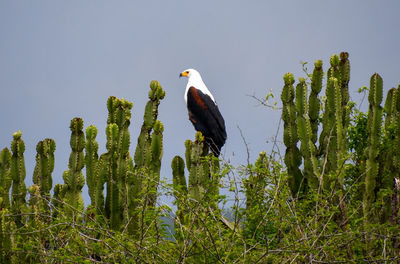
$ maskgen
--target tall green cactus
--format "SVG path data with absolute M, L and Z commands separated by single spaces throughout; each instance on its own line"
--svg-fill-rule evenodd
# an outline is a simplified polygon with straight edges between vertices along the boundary
M 130 193 L 128 200 L 128 214 L 129 222 L 128 231 L 136 237 L 138 233 L 139 221 L 146 225 L 150 224 L 150 219 L 153 217 L 156 204 L 157 190 L 160 177 L 161 160 L 163 152 L 163 135 L 162 135 L 164 128 L 161 122 L 157 120 L 158 112 L 158 107 L 161 100 L 165 97 L 165 93 L 158 81 L 151 81 L 150 86 L 150 90 L 148 96 L 149 100 L 146 105 L 140 134 L 137 140 L 137 144 L 134 157 L 135 165 L 131 161 L 132 167 L 128 179 L 128 189 Z M 139 216 L 138 208 L 148 208 L 146 216 Z M 149 219 L 145 221 L 140 221 L 139 217 L 144 217 Z
M 381 77 L 376 73 L 371 77 L 370 84 L 370 89 L 368 99 L 369 103 L 368 122 L 368 144 L 367 155 L 365 184 L 364 201 L 363 206 L 364 214 L 368 220 L 374 220 L 374 214 L 372 210 L 372 206 L 375 200 L 375 195 L 376 179 L 378 175 L 379 165 L 377 160 L 379 153 L 379 149 L 381 133 L 381 127 L 383 110 L 381 106 L 383 89 L 383 82 Z
M 296 87 L 296 97 L 293 88 L 294 79 L 292 74 L 285 74 L 284 78 L 285 84 L 281 97 L 283 104 L 282 118 L 284 122 L 284 141 L 286 148 L 285 161 L 288 171 L 290 187 L 293 195 L 297 194 L 302 184 L 306 184 L 315 190 L 321 183 L 325 190 L 329 190 L 334 179 L 330 177 L 337 173 L 338 165 L 342 165 L 346 157 L 346 131 L 349 124 L 349 117 L 350 109 L 348 105 L 349 98 L 348 85 L 350 77 L 350 65 L 347 52 L 342 52 L 339 56 L 335 54 L 331 56 L 330 67 L 327 72 L 326 98 L 322 122 L 322 130 L 319 137 L 319 148 L 315 147 L 317 142 L 321 103 L 318 97 L 322 87 L 323 72 L 322 67 L 322 61 L 318 60 L 314 63 L 315 67 L 311 76 L 311 89 L 309 98 L 307 103 L 307 92 L 308 88 L 305 79 L 299 77 L 299 82 Z M 305 182 L 302 181 L 302 174 L 299 168 L 302 162 L 301 155 L 304 160 L 304 170 Z M 300 151 L 296 148 L 299 139 L 301 143 Z M 338 180 L 343 186 L 343 178 Z M 292 102 L 295 97 L 295 104 Z
M 130 137 L 129 129 L 131 115 L 132 103 L 124 99 L 118 99 L 112 96 L 110 96 L 107 102 L 109 113 L 107 129 L 106 130 L 107 140 L 108 170 L 108 174 L 106 179 L 107 185 L 107 190 L 106 205 L 105 209 L 106 215 L 110 220 L 110 224 L 113 229 L 118 230 L 122 223 L 124 213 L 127 209 L 126 202 L 128 194 L 126 190 L 128 171 L 128 165 L 131 159 L 129 155 Z
M 48 212 L 50 209 L 49 205 L 50 195 L 50 191 L 52 187 L 52 177 L 51 175 L 54 169 L 54 153 L 56 146 L 54 139 L 46 139 L 39 142 L 36 148 L 37 152 L 36 159 L 36 164 L 33 175 L 33 182 L 38 186 L 40 190 L 40 194 L 42 198 L 42 205 Z
M 64 201 L 69 205 L 63 207 L 68 216 L 75 218 L 73 219 L 81 220 L 81 214 L 80 212 L 84 210 L 84 204 L 82 194 L 82 189 L 84 185 L 85 181 L 84 176 L 82 172 L 84 165 L 84 157 L 83 150 L 85 146 L 85 140 L 83 130 L 83 120 L 80 118 L 75 118 L 71 120 L 70 128 L 71 130 L 71 136 L 70 145 L 72 150 L 70 156 L 68 166 L 69 169 L 65 171 L 63 175 L 64 183 Z
M 89 195 L 91 200 L 91 205 L 95 206 L 96 195 L 97 189 L 97 181 L 99 180 L 96 176 L 96 171 L 98 163 L 98 144 L 96 140 L 97 132 L 97 128 L 92 125 L 86 128 L 86 133 L 85 156 L 86 182 L 87 181 Z
M 196 132 L 195 140 L 196 141 L 192 142 L 188 139 L 185 143 L 186 147 L 186 156 L 190 156 L 189 162 L 187 161 L 186 165 L 188 169 L 189 173 L 189 185 L 188 192 L 191 197 L 197 201 L 202 201 L 207 193 L 212 189 L 212 184 L 216 184 L 215 182 L 211 182 L 210 175 L 210 168 L 208 162 L 203 158 L 207 156 L 207 150 L 204 144 L 204 138 L 200 132 Z
M 4 148 L 0 153 L 0 210 L 4 208 L 5 208 L 9 209 L 10 205 L 10 199 L 9 199 L 11 184 L 10 168 L 11 158 L 11 153 L 8 148 Z
M 330 81 L 332 77 L 338 79 L 339 77 L 339 69 L 338 71 L 339 57 L 335 54 L 331 56 L 330 62 L 331 66 L 328 70 L 327 73 L 326 102 L 325 103 L 325 111 L 323 115 L 322 124 L 322 129 L 319 141 L 319 156 L 324 155 L 327 153 L 333 152 L 334 154 L 334 149 L 336 146 L 335 142 L 332 142 L 332 138 L 333 140 L 336 132 L 334 127 L 335 125 L 335 88 L 332 81 Z M 331 166 L 327 163 L 327 171 L 329 171 Z M 330 162 L 334 162 L 332 158 Z
M 400 122 L 399 123 L 400 113 L 397 108 L 399 92 L 397 89 L 393 88 L 388 91 L 385 103 L 384 110 L 386 114 L 384 129 L 384 135 L 382 145 L 378 159 L 380 164 L 379 173 L 380 177 L 377 180 L 377 185 L 382 190 L 376 195 L 383 200 L 383 209 L 380 217 L 382 222 L 385 223 L 388 219 L 392 212 L 391 197 L 390 192 L 393 188 L 396 175 L 400 175 L 400 171 L 396 165 L 397 151 L 398 150 Z
M 296 114 L 296 110 L 295 105 L 293 101 L 295 96 L 295 91 L 293 85 L 295 81 L 292 73 L 286 73 L 283 78 L 285 84 L 282 91 L 281 98 L 283 103 L 282 118 L 284 122 L 284 133 L 283 137 L 286 148 L 285 156 L 284 161 L 287 167 L 288 174 L 289 180 L 289 185 L 293 196 L 297 196 L 300 190 L 304 189 L 303 174 L 299 168 L 302 161 L 300 152 L 297 146 L 298 138 L 297 131 Z
M 186 213 L 185 206 L 183 201 L 187 198 L 188 191 L 184 172 L 185 166 L 184 160 L 179 156 L 175 156 L 172 161 L 171 165 L 173 176 L 174 195 L 176 199 L 177 204 L 177 208 L 178 208 L 176 213 L 178 220 L 179 218 L 180 223 L 184 223 L 184 217 Z
M 297 133 L 299 138 L 301 142 L 301 146 L 300 151 L 304 159 L 304 174 L 306 178 L 306 182 L 312 189 L 317 189 L 319 185 L 320 171 L 319 173 L 318 162 L 316 156 L 316 149 L 311 137 L 313 136 L 311 122 L 308 114 L 307 95 L 307 86 L 304 78 L 299 78 L 299 83 L 296 87 L 296 93 L 295 104 L 297 112 Z
M 62 210 L 63 212 L 63 202 L 65 194 L 66 188 L 63 184 L 59 184 L 59 183 L 54 186 L 54 193 L 51 201 L 52 207 L 53 217 L 55 218 L 59 215 Z
M 13 133 L 13 140 L 11 143 L 12 156 L 11 159 L 11 167 L 10 171 L 13 184 L 12 183 L 11 201 L 11 211 L 17 215 L 16 219 L 16 223 L 18 227 L 23 226 L 23 218 L 21 214 L 26 208 L 26 186 L 24 181 L 26 176 L 25 163 L 24 158 L 25 144 L 21 137 L 22 135 L 21 131 Z
M 185 143 L 186 150 L 185 154 L 186 160 L 186 166 L 189 172 L 189 176 L 188 187 L 185 180 L 184 169 L 185 165 L 182 158 L 178 156 L 174 158 L 171 164 L 173 175 L 174 194 L 176 198 L 178 209 L 177 216 L 181 223 L 181 224 L 185 224 L 184 216 L 188 211 L 189 208 L 198 207 L 200 203 L 207 202 L 211 208 L 216 209 L 217 207 L 217 199 L 219 191 L 219 178 L 212 173 L 214 164 L 213 163 L 212 157 L 208 156 L 207 146 L 204 145 L 204 138 L 200 132 L 197 132 L 195 136 L 195 141 L 187 140 Z
M 156 204 L 157 194 L 157 189 L 160 178 L 161 162 L 162 157 L 163 153 L 163 135 L 164 127 L 161 121 L 157 120 L 154 125 L 153 130 L 151 137 L 151 147 L 152 161 L 150 165 L 150 172 L 154 174 L 152 184 L 152 193 L 150 196 L 150 206 L 154 208 Z
M 150 84 L 150 90 L 148 96 L 150 100 L 146 103 L 145 110 L 143 121 L 143 123 L 140 134 L 138 138 L 137 145 L 134 158 L 135 162 L 135 166 L 138 168 L 148 167 L 152 163 L 151 142 L 151 132 L 156 122 L 158 114 L 158 108 L 160 101 L 165 97 L 165 93 L 158 81 L 152 81 Z
M 342 120 L 343 124 L 343 128 L 345 131 L 348 127 L 350 122 L 350 110 L 351 110 L 348 104 L 349 100 L 349 86 L 348 86 L 350 79 L 350 67 L 349 54 L 346 52 L 341 52 L 340 55 L 340 61 L 338 66 L 339 74 L 339 79 L 338 79 L 341 92 L 341 104 L 343 113 Z
M 314 68 L 313 73 L 311 79 L 311 90 L 309 98 L 308 108 L 309 112 L 308 114 L 310 121 L 312 132 L 311 139 L 314 145 L 316 144 L 318 135 L 319 115 L 321 104 L 318 96 L 322 88 L 323 73 L 324 74 L 322 66 L 323 64 L 321 60 L 316 60 L 314 64 Z

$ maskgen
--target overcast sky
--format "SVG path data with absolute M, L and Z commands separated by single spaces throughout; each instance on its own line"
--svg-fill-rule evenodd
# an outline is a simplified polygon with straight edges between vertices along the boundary
M 140 131 L 150 80 L 158 80 L 166 91 L 166 96 L 160 106 L 159 118 L 165 126 L 162 177 L 171 179 L 170 163 L 174 155 L 184 155 L 184 140 L 194 138 L 194 129 L 189 121 L 183 95 L 187 80 L 178 78 L 180 72 L 188 68 L 195 68 L 201 73 L 204 81 L 213 94 L 225 119 L 228 137 L 221 156 L 237 165 L 246 163 L 246 148 L 238 130 L 240 126 L 249 148 L 252 162 L 261 150 L 271 151 L 271 139 L 276 132 L 281 112 L 260 106 L 249 94 L 262 98 L 272 89 L 279 101 L 284 72 L 292 72 L 298 77 L 304 76 L 300 62 L 309 62 L 311 71 L 315 59 L 322 59 L 326 70 L 331 54 L 349 51 L 351 64 L 350 96 L 357 101 L 357 88 L 369 84 L 369 77 L 376 71 L 383 77 L 385 90 L 398 85 L 400 80 L 400 1 L 347 1 L 158 1 L 11 1 L 1 0 L 0 7 L 0 148 L 9 147 L 13 132 L 21 130 L 26 146 L 27 185 L 32 184 L 32 174 L 35 163 L 36 143 L 48 137 L 55 139 L 57 145 L 53 183 L 63 182 L 62 173 L 67 167 L 70 150 L 70 120 L 75 117 L 82 117 L 86 126 L 93 124 L 97 127 L 101 155 L 105 150 L 106 99 L 112 95 L 133 101 L 131 132 L 131 154 L 135 151 L 137 137 Z M 84 196 L 87 204 L 88 196 L 85 189 Z

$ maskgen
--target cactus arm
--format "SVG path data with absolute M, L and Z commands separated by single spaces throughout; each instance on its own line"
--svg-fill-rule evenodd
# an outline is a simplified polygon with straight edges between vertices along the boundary
M 387 195 L 387 191 L 393 190 L 396 175 L 399 175 L 400 171 L 396 165 L 397 154 L 399 145 L 399 113 L 397 108 L 398 90 L 393 88 L 388 91 L 384 107 L 384 111 L 386 115 L 382 143 L 382 147 L 380 151 L 378 159 L 380 164 L 379 173 L 380 176 L 377 180 L 377 184 L 380 188 L 377 194 L 378 197 L 383 200 L 383 207 L 382 214 L 380 214 L 380 218 L 383 223 L 386 223 L 392 213 L 391 199 L 391 195 Z
M 26 209 L 26 199 L 25 201 L 26 193 L 26 186 L 24 181 L 26 176 L 25 164 L 24 157 L 25 146 L 24 142 L 21 137 L 22 133 L 20 131 L 13 133 L 13 140 L 11 144 L 11 148 L 12 152 L 10 172 L 13 183 L 12 184 L 12 190 L 11 197 L 12 201 L 11 206 L 11 210 L 15 213 L 19 215 Z M 17 227 L 22 225 L 22 217 L 18 216 L 16 220 Z
M 151 136 L 151 149 L 152 157 L 150 166 L 150 173 L 154 174 L 150 186 L 151 190 L 150 191 L 151 194 L 149 200 L 149 207 L 155 208 L 156 204 L 158 184 L 160 179 L 161 160 L 163 153 L 163 133 L 162 135 L 164 129 L 163 125 L 161 121 L 157 120 L 154 125 L 153 132 Z
M 284 75 L 284 86 L 282 91 L 281 98 L 283 106 L 282 118 L 284 122 L 284 129 L 283 138 L 286 149 L 284 160 L 286 165 L 289 179 L 289 185 L 293 196 L 297 196 L 302 187 L 303 176 L 299 168 L 301 164 L 301 155 L 299 150 L 297 146 L 298 138 L 297 132 L 296 113 L 295 105 L 293 101 L 294 99 L 295 93 L 293 84 L 295 80 L 292 73 L 288 73 Z
M 296 97 L 295 104 L 297 112 L 297 122 L 298 136 L 301 142 L 301 146 L 300 151 L 304 159 L 304 168 L 305 176 L 307 180 L 307 184 L 313 189 L 317 189 L 319 185 L 319 174 L 318 163 L 315 154 L 315 146 L 312 141 L 312 131 L 311 124 L 308 113 L 307 100 L 307 86 L 304 78 L 299 78 L 299 83 L 296 87 Z
M 40 207 L 43 207 L 46 211 L 50 211 L 49 203 L 45 202 L 50 200 L 50 191 L 52 187 L 52 173 L 54 169 L 54 153 L 56 146 L 54 139 L 46 139 L 39 142 L 36 148 L 37 152 L 36 159 L 36 164 L 33 175 L 33 181 L 35 185 L 40 190 L 40 196 L 44 199 L 40 203 Z
M 134 157 L 136 167 L 141 168 L 145 166 L 148 166 L 152 159 L 151 148 L 151 132 L 156 122 L 158 114 L 158 108 L 160 101 L 165 97 L 165 93 L 158 81 L 153 81 L 150 83 L 149 100 L 145 106 L 145 110 L 141 132 L 138 138 L 138 141 Z
M 86 182 L 87 181 L 89 195 L 91 200 L 91 204 L 95 207 L 96 194 L 98 177 L 97 179 L 96 174 L 96 170 L 98 162 L 98 144 L 96 140 L 97 132 L 97 128 L 92 125 L 86 128 L 86 133 L 85 156 Z
M 9 199 L 11 184 L 10 168 L 11 158 L 11 153 L 8 148 L 4 148 L 0 153 L 0 210 L 4 208 L 10 209 L 10 199 Z
M 346 131 L 350 123 L 350 109 L 348 105 L 349 99 L 349 84 L 348 86 L 350 79 L 350 63 L 349 58 L 348 60 L 349 54 L 346 52 L 341 52 L 340 55 L 340 61 L 338 66 L 339 76 L 340 76 L 339 83 L 341 94 L 342 103 L 341 103 L 343 110 L 342 116 L 343 124 L 343 129 Z
M 372 205 L 375 201 L 375 194 L 376 180 L 379 169 L 379 165 L 377 161 L 377 158 L 379 154 L 379 148 L 381 132 L 382 113 L 383 111 L 380 105 L 382 100 L 383 85 L 382 78 L 376 73 L 371 77 L 370 84 L 370 89 L 368 98 L 369 102 L 368 125 L 368 130 L 369 134 L 368 141 L 366 171 L 365 184 L 364 201 L 363 206 L 364 216 L 369 220 L 373 220 L 374 215 L 371 211 Z
M 177 205 L 178 211 L 177 209 L 176 215 L 182 225 L 184 222 L 184 217 L 186 213 L 185 206 L 183 202 L 187 197 L 187 193 L 188 193 L 185 176 L 184 171 L 185 166 L 184 161 L 181 157 L 177 156 L 175 156 L 172 161 L 171 164 L 172 171 L 173 175 L 173 182 L 174 194 Z
M 311 90 L 309 98 L 309 103 L 308 105 L 309 113 L 308 113 L 310 121 L 312 132 L 312 136 L 311 138 L 314 145 L 316 144 L 317 138 L 318 129 L 319 121 L 318 123 L 320 108 L 320 101 L 318 96 L 322 88 L 323 72 L 322 63 L 321 59 L 314 62 L 314 68 L 313 73 L 311 79 Z
M 65 192 L 65 186 L 62 184 L 56 184 L 54 187 L 54 192 L 52 200 L 53 213 L 53 217 L 57 217 L 62 210 L 63 212 L 63 203 Z
M 83 152 L 85 144 L 85 140 L 83 130 L 83 120 L 80 118 L 75 118 L 71 120 L 70 130 L 71 128 L 71 134 L 70 145 L 72 150 L 70 155 L 68 167 L 69 169 L 64 172 L 63 175 L 65 192 L 64 196 L 64 200 L 69 206 L 65 208 L 67 215 L 77 220 L 81 220 L 80 212 L 84 210 L 84 204 L 82 194 L 82 189 L 84 185 L 85 181 L 82 171 L 84 164 L 84 156 Z

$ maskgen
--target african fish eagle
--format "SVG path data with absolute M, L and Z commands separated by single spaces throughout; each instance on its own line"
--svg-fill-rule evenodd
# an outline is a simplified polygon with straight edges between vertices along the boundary
M 227 137 L 224 119 L 223 118 L 220 112 L 213 96 L 204 83 L 199 72 L 193 69 L 188 69 L 180 73 L 180 77 L 187 77 L 188 81 L 184 97 L 188 109 L 189 119 L 192 123 L 196 131 L 200 131 L 205 138 L 206 142 L 215 156 L 218 157 L 221 149 L 225 142 Z

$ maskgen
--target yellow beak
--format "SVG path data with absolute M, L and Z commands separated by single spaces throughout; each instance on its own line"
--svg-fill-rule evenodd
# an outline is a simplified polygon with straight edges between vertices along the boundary
M 187 71 L 183 71 L 185 72 L 180 73 L 179 77 L 187 77 L 188 76 L 188 72 Z

